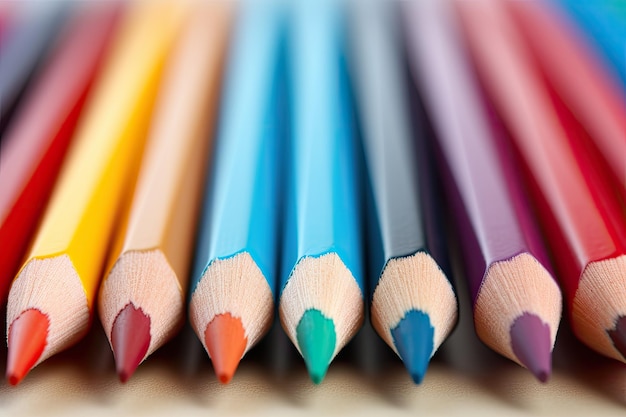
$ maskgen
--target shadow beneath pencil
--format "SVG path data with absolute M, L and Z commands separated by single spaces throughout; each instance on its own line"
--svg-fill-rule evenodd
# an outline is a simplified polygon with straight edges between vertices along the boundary
M 405 408 L 404 394 L 407 390 L 420 389 L 412 381 L 402 362 L 378 335 L 368 321 L 335 361 L 339 363 L 344 362 L 351 367 L 351 372 L 359 374 L 358 381 L 363 384 L 363 388 L 367 388 L 369 395 L 378 397 L 389 405 L 398 408 Z
M 491 395 L 493 400 L 501 401 L 508 406 L 521 410 L 528 410 L 528 405 L 524 390 L 519 388 L 531 384 L 540 384 L 529 372 L 513 362 L 496 353 L 483 344 L 476 335 L 474 330 L 471 312 L 466 312 L 460 321 L 455 331 L 451 336 L 442 346 L 433 364 L 439 363 L 448 368 L 452 369 L 454 373 L 466 380 L 469 388 L 474 386 Z
M 244 366 L 258 373 L 257 380 L 271 388 L 273 395 L 279 394 L 283 402 L 296 407 L 304 406 L 308 390 L 314 385 L 308 379 L 304 363 L 298 352 L 289 339 L 278 322 L 275 322 L 271 329 L 264 339 L 246 355 Z
M 553 359 L 553 366 L 555 371 L 569 376 L 578 383 L 621 406 L 626 406 L 626 365 L 617 361 L 604 357 L 588 348 L 574 336 L 573 332 L 564 317 L 558 334 Z

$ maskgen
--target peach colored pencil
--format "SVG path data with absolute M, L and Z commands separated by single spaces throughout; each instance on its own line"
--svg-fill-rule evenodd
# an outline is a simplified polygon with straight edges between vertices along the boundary
M 196 8 L 175 48 L 166 71 L 151 128 L 148 147 L 141 169 L 126 228 L 119 235 L 121 252 L 102 284 L 99 295 L 99 315 L 113 350 L 120 378 L 124 383 L 144 359 L 169 339 L 182 323 L 189 264 L 200 197 L 209 147 L 209 134 L 212 128 L 231 7 L 225 3 L 209 2 Z

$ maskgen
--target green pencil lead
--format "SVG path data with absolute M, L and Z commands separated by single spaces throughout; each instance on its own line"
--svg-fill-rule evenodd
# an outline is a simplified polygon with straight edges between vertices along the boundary
M 335 351 L 336 343 L 336 334 L 333 320 L 326 317 L 317 309 L 309 309 L 303 315 L 296 329 L 296 333 L 297 341 L 311 379 L 316 384 L 320 384 L 324 378 Z

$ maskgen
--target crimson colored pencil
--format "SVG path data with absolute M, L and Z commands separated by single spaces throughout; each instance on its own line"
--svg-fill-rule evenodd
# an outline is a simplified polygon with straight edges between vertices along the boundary
M 413 75 L 418 85 L 424 105 L 432 120 L 447 177 L 447 190 L 453 204 L 465 261 L 467 279 L 473 302 L 474 324 L 479 338 L 493 350 L 527 368 L 542 382 L 546 381 L 551 371 L 551 354 L 561 316 L 562 297 L 557 284 L 550 274 L 546 251 L 541 241 L 538 227 L 533 223 L 529 205 L 508 161 L 499 162 L 499 145 L 502 133 L 495 129 L 461 45 L 451 8 L 448 3 L 440 0 L 423 0 L 415 2 L 406 2 L 402 13 L 406 23 L 408 54 Z
M 107 2 L 90 5 L 76 14 L 68 25 L 50 59 L 33 83 L 18 112 L 7 128 L 0 157 L 0 185 L 0 240 L 2 247 L 0 254 L 0 305 L 6 301 L 9 285 L 16 274 L 52 189 L 70 142 L 89 90 L 98 71 L 119 12 L 119 7 Z
M 566 296 L 571 325 L 575 334 L 591 348 L 609 357 L 626 362 L 626 287 L 623 283 L 626 276 L 626 216 L 615 195 L 604 181 L 581 144 L 580 137 L 586 134 L 576 119 L 547 87 L 511 19 L 501 4 L 493 1 L 456 2 L 474 59 L 477 71 L 510 133 L 518 156 L 523 163 L 525 174 L 559 271 L 561 283 Z
M 595 54 L 582 35 L 561 15 L 548 4 L 532 2 L 506 1 L 506 5 L 528 43 L 549 83 L 563 101 L 590 134 L 591 141 L 601 156 L 601 166 L 607 170 L 617 185 L 622 197 L 626 201 L 626 91 L 622 90 L 618 80 L 601 62 L 600 57 Z

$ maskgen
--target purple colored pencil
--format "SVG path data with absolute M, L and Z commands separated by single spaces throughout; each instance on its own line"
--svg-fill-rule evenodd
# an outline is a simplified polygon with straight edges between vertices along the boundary
M 527 368 L 542 382 L 546 381 L 551 371 L 551 354 L 561 316 L 561 293 L 549 270 L 548 258 L 516 173 L 503 142 L 503 133 L 489 111 L 461 47 L 454 18 L 447 2 L 437 0 L 404 3 L 404 16 L 411 71 L 437 134 L 443 169 L 447 176 L 447 190 L 452 202 L 466 266 L 466 276 L 472 299 L 475 328 L 480 339 L 493 350 Z

